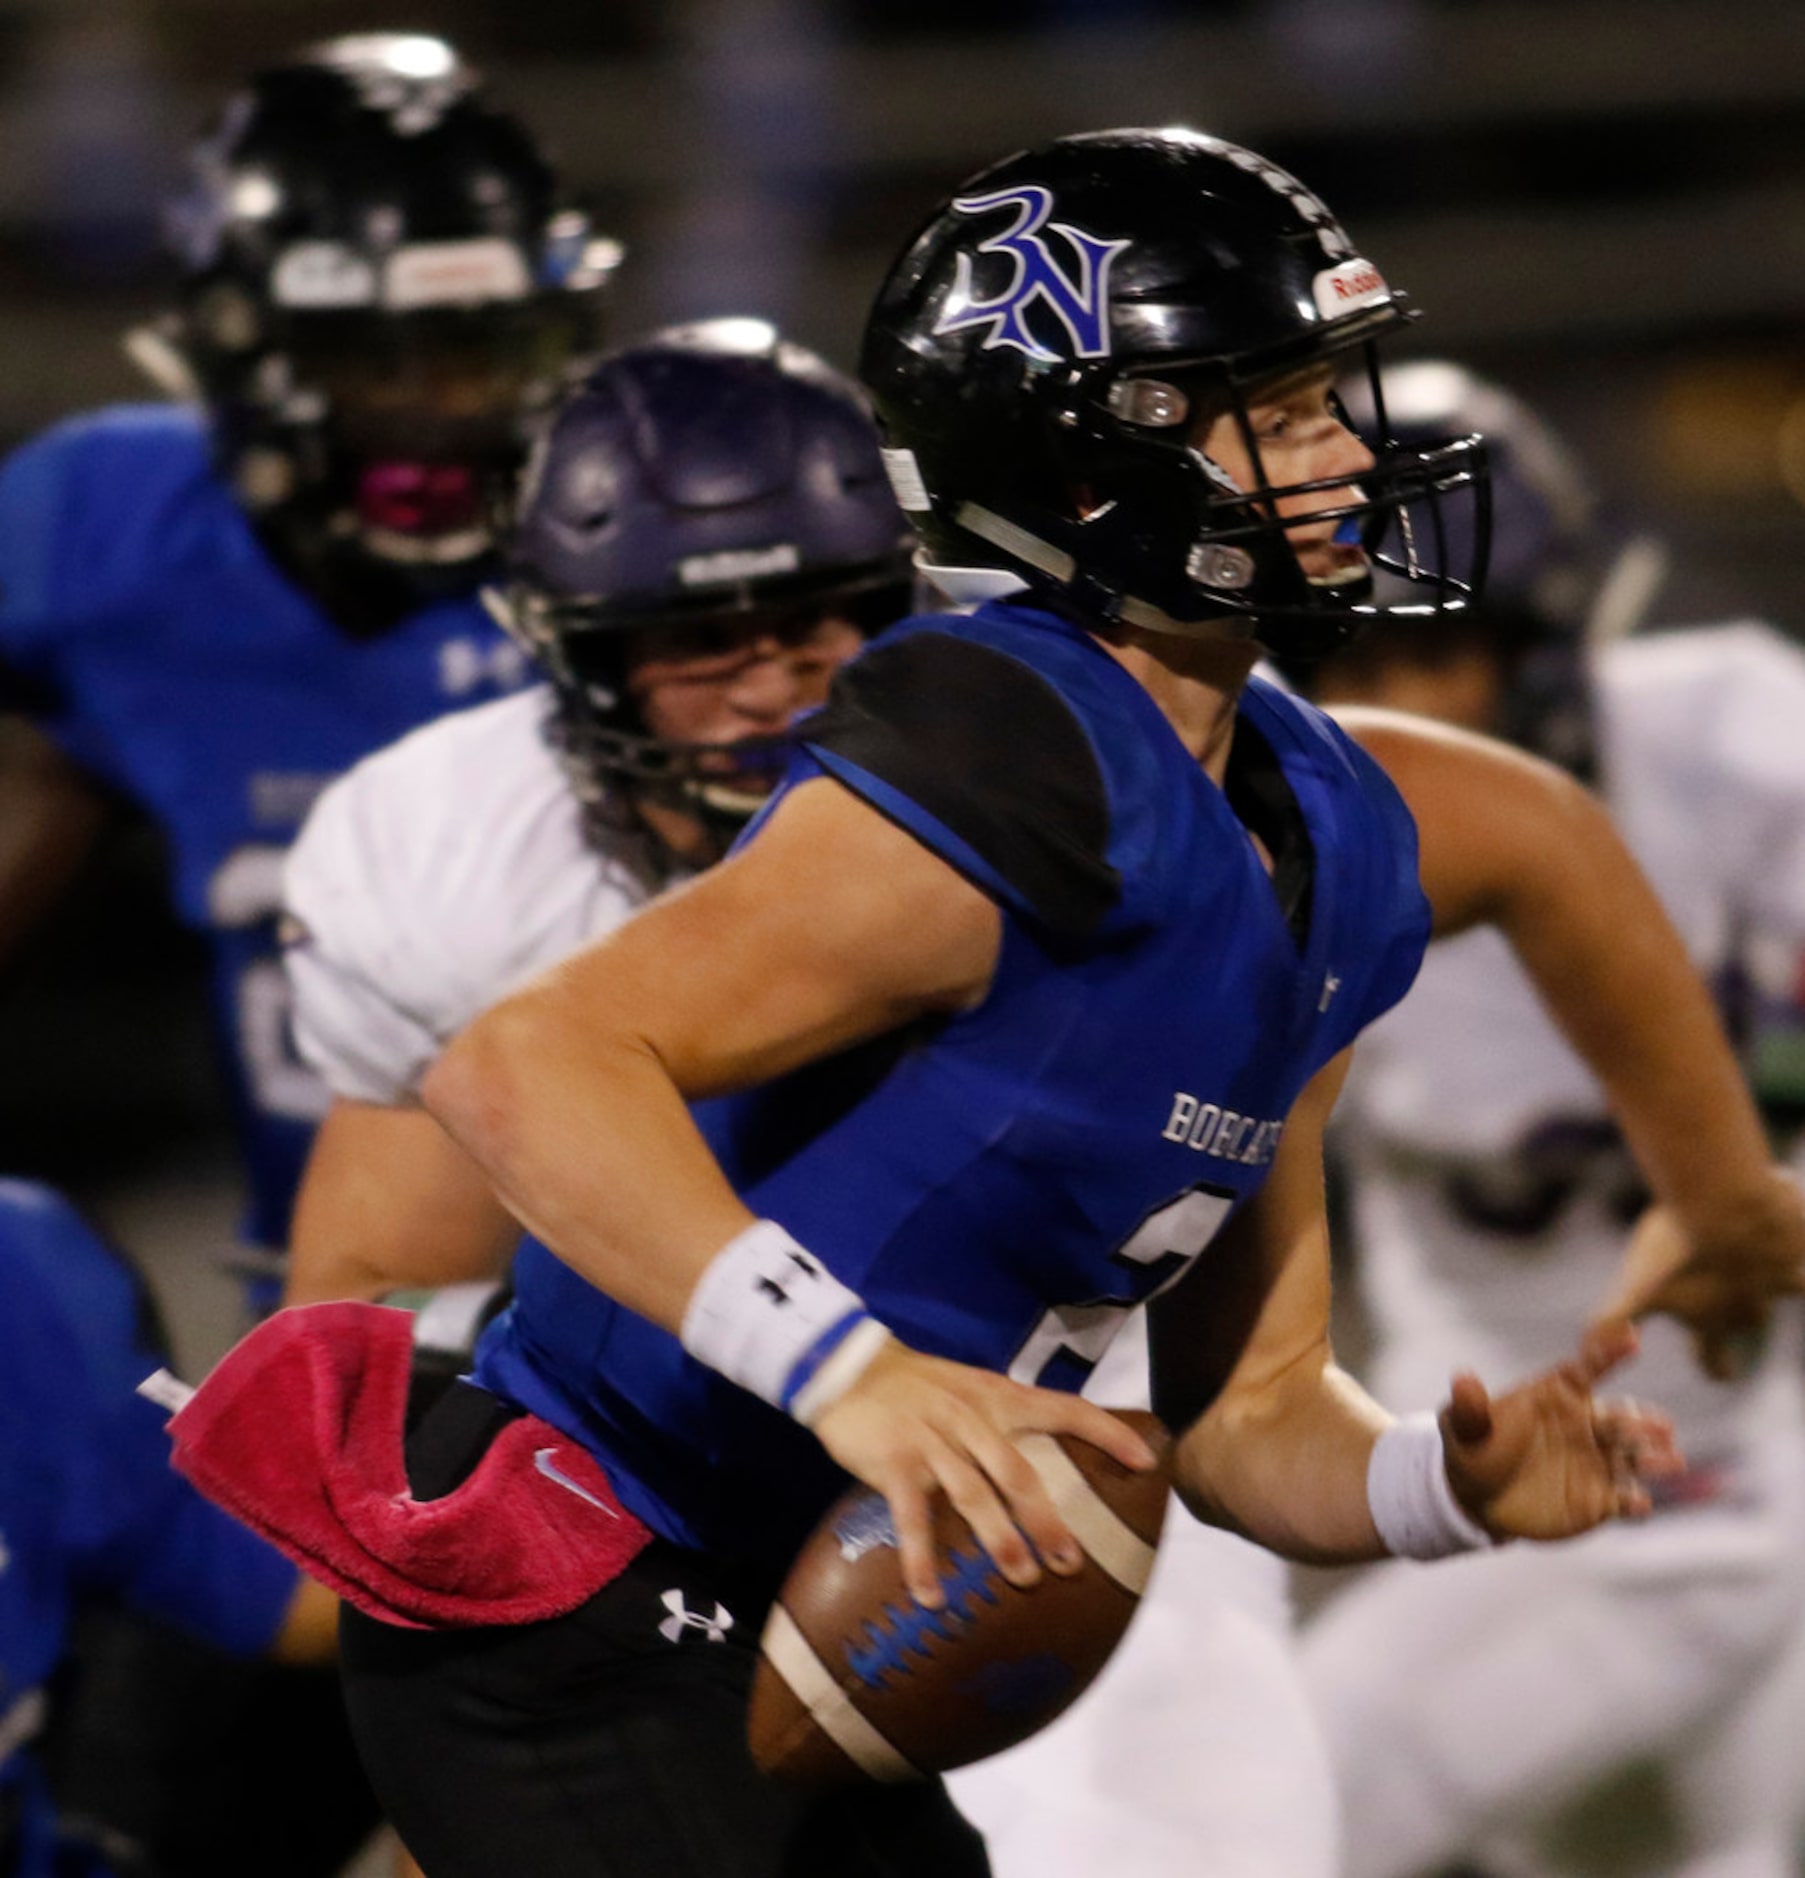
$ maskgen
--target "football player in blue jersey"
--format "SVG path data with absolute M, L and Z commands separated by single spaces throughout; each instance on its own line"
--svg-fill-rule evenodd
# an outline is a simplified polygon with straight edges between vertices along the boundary
M 145 808 L 167 836 L 176 908 L 212 942 L 216 1017 L 227 1039 L 249 1190 L 247 1246 L 271 1255 L 285 1246 L 294 1187 L 325 1093 L 289 1048 L 275 930 L 280 857 L 320 787 L 359 756 L 424 720 L 519 687 L 527 661 L 481 609 L 476 588 L 491 567 L 495 516 L 537 412 L 596 340 L 600 297 L 619 250 L 563 201 L 547 161 L 518 121 L 484 101 L 476 76 L 442 40 L 406 34 L 339 38 L 252 78 L 193 152 L 168 218 L 181 278 L 172 310 L 132 344 L 176 402 L 110 408 L 70 419 L 17 450 L 0 472 L 0 696 L 29 717 L 0 807 L 0 946 L 54 894 L 117 798 Z
M 1393 1423 L 1331 1363 L 1319 1139 L 1353 1036 L 1404 991 L 1429 927 L 1408 815 L 1376 765 L 1308 706 L 1248 677 L 1263 645 L 1344 638 L 1369 606 L 1371 546 L 1400 515 L 1428 545 L 1448 538 L 1440 507 L 1483 490 L 1472 443 L 1371 451 L 1341 422 L 1332 375 L 1405 317 L 1401 302 L 1309 191 L 1252 152 L 1187 132 L 1122 132 L 1066 140 L 988 171 L 937 212 L 896 267 L 870 323 L 863 367 L 889 434 L 892 481 L 945 585 L 999 596 L 968 618 L 906 621 L 844 670 L 781 790 L 732 857 L 466 1027 L 425 1074 L 424 1099 L 531 1230 L 513 1307 L 483 1338 L 472 1379 L 418 1430 L 408 1458 L 415 1500 L 464 1494 L 473 1583 L 510 1485 L 485 1464 L 524 1412 L 594 1463 L 576 1494 L 607 1516 L 587 1583 L 543 1560 L 533 1622 L 417 1628 L 449 1592 L 352 1574 L 343 1646 L 359 1743 L 405 1839 L 433 1874 L 982 1871 L 983 1854 L 932 1784 L 814 1800 L 757 1777 L 742 1738 L 751 1640 L 778 1573 L 848 1472 L 884 1491 L 916 1598 L 941 1605 L 926 1505 L 944 1490 L 1011 1581 L 1076 1567 L 1074 1544 L 1013 1438 L 1036 1428 L 1079 1433 L 1133 1466 L 1152 1459 L 1127 1430 L 1072 1394 L 1140 1304 L 1151 1303 L 1158 1407 L 1178 1430 L 1177 1486 L 1196 1511 L 1300 1557 L 1431 1556 L 1523 1535 L 1553 1538 L 1647 1506 L 1643 1475 L 1671 1462 L 1660 1418 L 1594 1402 L 1590 1387 L 1634 1342 L 1625 1325 L 1601 1326 L 1568 1363 L 1498 1398 L 1462 1376 L 1442 1417 Z M 1471 583 L 1412 549 L 1401 560 L 1431 608 L 1459 604 Z M 311 1335 L 301 1312 L 253 1337 L 231 1386 Z M 1754 1127 L 1727 1189 L 1766 1181 Z
M 36 1743 L 57 1721 L 48 1686 L 64 1661 L 77 1615 L 103 1602 L 129 1605 L 233 1654 L 322 1660 L 332 1653 L 334 1602 L 269 1547 L 195 1493 L 169 1469 L 162 1415 L 134 1389 L 158 1357 L 148 1296 L 128 1266 L 59 1195 L 33 1183 L 0 1180 L 0 1873 L 25 1878 L 89 1869 L 92 1850 L 62 1841 Z

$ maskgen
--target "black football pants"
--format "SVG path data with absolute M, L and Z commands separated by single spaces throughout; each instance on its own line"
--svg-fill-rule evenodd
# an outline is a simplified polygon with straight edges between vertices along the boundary
M 804 1795 L 758 1773 L 745 1743 L 746 1705 L 770 1586 L 736 1578 L 706 1557 L 653 1541 L 623 1575 L 567 1616 L 535 1624 L 467 1630 L 404 1630 L 347 1610 L 341 1627 L 342 1663 L 354 1736 L 387 1814 L 429 1878 L 915 1878 L 988 1878 L 981 1840 L 935 1782 Z M 434 1414 L 410 1442 L 409 1470 L 420 1498 L 446 1491 L 469 1470 L 495 1430 L 472 1425 L 469 1390 Z

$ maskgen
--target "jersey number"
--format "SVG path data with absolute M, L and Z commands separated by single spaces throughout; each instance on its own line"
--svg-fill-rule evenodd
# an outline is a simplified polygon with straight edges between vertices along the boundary
M 255 1106 L 263 1113 L 287 1120 L 312 1123 L 322 1120 L 332 1100 L 325 1082 L 299 1057 L 292 1040 L 290 989 L 279 957 L 254 958 L 240 970 L 233 992 L 238 1052 Z M 268 926 L 272 934 L 281 908 L 281 872 L 287 849 L 269 844 L 248 844 L 233 851 L 214 874 L 209 885 L 209 910 L 215 925 L 236 929 Z
M 1006 1373 L 1015 1381 L 1046 1386 L 1078 1387 L 1108 1349 L 1131 1312 L 1175 1284 L 1219 1230 L 1237 1198 L 1233 1190 L 1201 1182 L 1154 1209 L 1110 1256 L 1112 1263 L 1154 1272 L 1152 1287 L 1136 1295 L 1113 1296 L 1050 1308 L 1035 1326 Z

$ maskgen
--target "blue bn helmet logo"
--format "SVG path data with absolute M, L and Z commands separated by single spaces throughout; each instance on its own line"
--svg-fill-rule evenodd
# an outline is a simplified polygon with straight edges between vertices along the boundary
M 1038 185 L 1025 185 L 989 195 L 955 200 L 951 206 L 958 215 L 978 215 L 1011 208 L 1017 212 L 1009 229 L 977 244 L 976 252 L 1008 255 L 1014 276 L 1004 292 L 986 301 L 973 298 L 971 253 L 958 253 L 952 294 L 933 331 L 941 335 L 990 322 L 983 349 L 1012 345 L 1037 361 L 1055 362 L 1065 354 L 1051 350 L 1027 326 L 1026 315 L 1036 302 L 1044 303 L 1070 336 L 1073 357 L 1105 358 L 1110 350 L 1107 316 L 1109 275 L 1115 256 L 1131 245 L 1129 240 L 1104 240 L 1064 223 L 1048 223 L 1055 205 L 1050 191 Z M 1050 226 L 1068 246 L 1076 262 L 1076 279 L 1067 272 L 1039 231 Z

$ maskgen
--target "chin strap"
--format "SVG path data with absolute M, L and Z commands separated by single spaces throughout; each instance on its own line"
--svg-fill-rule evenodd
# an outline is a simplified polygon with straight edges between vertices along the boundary
M 1062 585 L 1070 585 L 1078 570 L 1072 557 L 981 505 L 967 501 L 960 506 L 954 517 L 955 524 L 1000 548 L 1012 557 L 1051 577 Z
M 1104 587 L 1085 574 L 1070 555 L 976 503 L 965 502 L 955 514 L 955 523 L 1054 580 L 1081 611 L 1179 638 L 1245 641 L 1257 637 L 1257 620 L 1251 615 L 1227 613 L 1189 621 L 1178 620 L 1148 601 Z
M 1117 607 L 1118 615 L 1125 623 L 1169 636 L 1197 640 L 1211 639 L 1239 643 L 1252 641 L 1258 637 L 1259 620 L 1254 616 L 1246 614 L 1223 614 L 1192 621 L 1179 621 L 1148 603 L 1131 596 L 1124 596 Z

